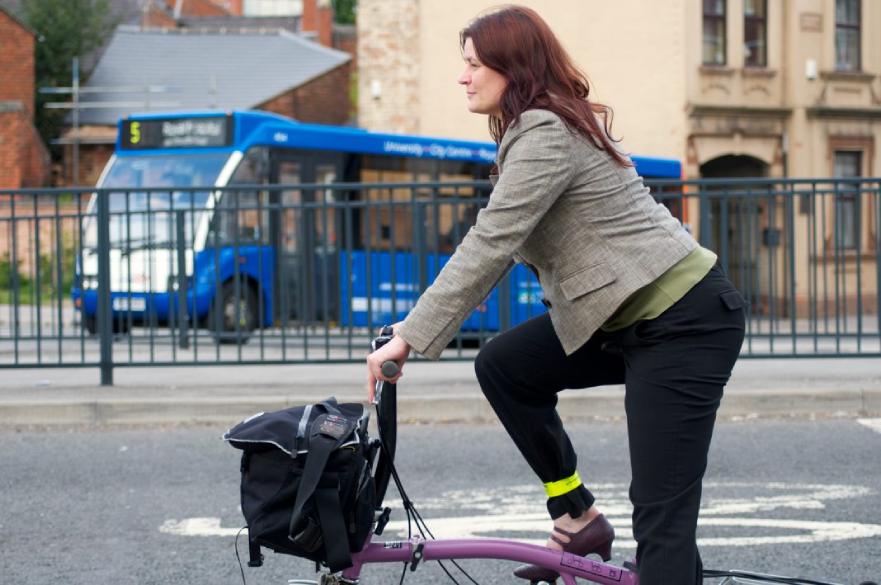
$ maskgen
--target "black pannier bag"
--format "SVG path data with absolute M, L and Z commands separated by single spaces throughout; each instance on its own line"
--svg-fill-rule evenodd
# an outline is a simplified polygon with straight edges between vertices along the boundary
M 241 463 L 241 507 L 248 526 L 250 550 L 250 566 L 261 566 L 260 546 L 325 564 L 333 573 L 352 566 L 351 553 L 362 549 L 370 532 L 376 506 L 374 479 L 371 473 L 377 443 L 370 441 L 367 432 L 369 414 L 360 403 L 338 403 L 332 398 L 320 403 L 255 415 L 227 431 L 223 438 L 233 446 L 243 451 Z

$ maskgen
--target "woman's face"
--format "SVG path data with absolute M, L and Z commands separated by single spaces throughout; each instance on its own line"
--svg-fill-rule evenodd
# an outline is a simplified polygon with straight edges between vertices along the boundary
M 471 38 L 466 38 L 463 49 L 463 58 L 465 62 L 465 69 L 458 79 L 458 83 L 465 86 L 467 97 L 467 108 L 473 113 L 487 114 L 501 117 L 501 97 L 508 83 L 502 74 L 482 64 L 477 57 Z

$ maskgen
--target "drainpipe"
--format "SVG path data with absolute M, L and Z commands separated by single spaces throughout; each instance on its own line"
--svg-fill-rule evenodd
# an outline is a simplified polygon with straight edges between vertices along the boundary
M 789 178 L 788 163 L 788 158 L 789 144 L 788 131 L 784 128 L 781 138 L 781 155 L 783 171 L 783 178 Z

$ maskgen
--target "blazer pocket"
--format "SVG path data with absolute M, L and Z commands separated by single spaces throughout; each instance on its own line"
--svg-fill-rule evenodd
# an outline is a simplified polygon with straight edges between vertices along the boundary
M 607 263 L 600 263 L 580 270 L 566 277 L 560 281 L 559 286 L 564 297 L 567 301 L 571 301 L 579 297 L 603 287 L 615 281 L 617 276 L 613 268 Z

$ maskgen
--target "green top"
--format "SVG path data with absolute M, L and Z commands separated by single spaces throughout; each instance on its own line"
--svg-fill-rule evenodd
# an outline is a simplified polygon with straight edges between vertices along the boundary
M 616 311 L 600 328 L 604 331 L 612 331 L 622 329 L 638 321 L 656 318 L 680 299 L 708 273 L 717 260 L 716 254 L 700 246 L 664 273 L 653 282 L 643 287 L 628 297 Z

